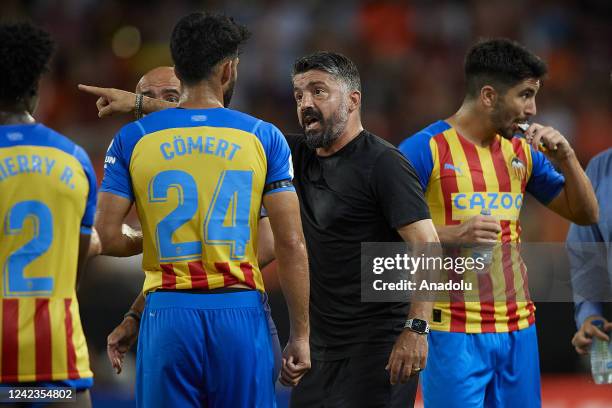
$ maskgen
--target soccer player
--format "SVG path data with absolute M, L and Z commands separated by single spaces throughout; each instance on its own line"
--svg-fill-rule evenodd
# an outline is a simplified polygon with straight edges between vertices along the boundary
M 291 331 L 283 368 L 285 375 L 300 377 L 310 366 L 309 345 L 307 261 L 296 194 L 291 182 L 290 152 L 282 134 L 272 125 L 242 113 L 224 108 L 230 99 L 237 76 L 238 50 L 248 37 L 246 28 L 223 16 L 195 13 L 182 18 L 173 29 L 170 49 L 182 90 L 178 108 L 160 111 L 122 128 L 109 147 L 96 220 L 103 255 L 128 256 L 143 251 L 146 303 L 141 323 L 137 359 L 137 402 L 139 406 L 224 407 L 274 406 L 273 360 L 268 329 L 260 297 L 263 283 L 256 259 L 257 222 L 262 201 L 267 210 L 274 235 L 281 282 L 289 308 Z M 134 201 L 143 230 L 140 235 L 122 223 Z
M 76 293 L 77 271 L 86 258 L 95 211 L 96 177 L 90 161 L 84 150 L 67 138 L 37 122 L 32 116 L 38 101 L 38 85 L 41 75 L 47 70 L 53 49 L 53 42 L 47 33 L 27 23 L 0 24 L 0 198 L 0 217 L 3 226 L 0 232 L 0 266 L 3 277 L 0 283 L 0 303 L 1 347 L 0 382 L 2 386 L 72 387 L 76 389 L 77 407 L 91 407 L 89 389 L 93 384 L 93 375 L 89 366 L 88 351 L 80 320 Z
M 517 43 L 504 39 L 495 39 L 477 43 L 467 54 L 465 61 L 467 91 L 460 109 L 450 118 L 436 122 L 402 142 L 400 149 L 415 167 L 442 243 L 484 245 L 499 242 L 505 245 L 494 253 L 491 275 L 481 274 L 478 279 L 478 290 L 483 296 L 500 292 L 507 295 L 494 301 L 464 301 L 463 294 L 452 292 L 450 302 L 434 305 L 429 345 L 428 369 L 423 373 L 423 393 L 426 407 L 537 407 L 541 406 L 539 366 L 533 304 L 528 297 L 525 266 L 509 244 L 520 242 L 519 215 L 525 192 L 529 192 L 539 201 L 560 215 L 578 224 L 589 224 L 597 221 L 598 213 L 593 189 L 567 140 L 554 128 L 535 123 L 531 124 L 522 138 L 513 137 L 536 112 L 535 98 L 547 69 L 544 62 Z M 496 269 L 504 278 L 496 280 Z M 489 209 L 491 216 L 478 214 Z
M 137 340 L 139 325 L 144 305 L 144 296 L 140 294 L 125 315 L 123 320 L 109 335 L 107 341 L 107 351 L 109 359 L 114 368 L 120 373 L 122 369 L 122 365 L 125 354 Z M 134 93 L 176 104 L 180 97 L 180 82 L 174 72 L 174 68 L 161 66 L 148 71 L 139 81 Z M 262 214 L 259 221 L 258 230 L 257 256 L 259 268 L 262 268 L 269 264 L 274 258 L 273 238 L 268 217 Z M 282 355 L 280 344 L 276 327 L 271 315 L 271 310 L 268 302 L 266 293 L 262 293 L 264 308 L 268 322 L 274 355 L 274 378 L 277 378 L 280 371 Z M 96 254 L 101 253 L 101 248 L 97 248 Z M 223 101 L 227 108 L 229 101 Z
M 395 303 L 366 303 L 361 301 L 361 242 L 437 242 L 438 238 L 414 170 L 396 148 L 364 129 L 361 122 L 361 86 L 359 73 L 354 63 L 343 55 L 331 52 L 318 52 L 298 59 L 293 66 L 292 80 L 298 118 L 304 135 L 286 135 L 292 151 L 295 173 L 294 183 L 298 194 L 309 256 L 311 283 L 311 334 L 312 368 L 292 392 L 290 405 L 295 408 L 330 407 L 409 407 L 414 405 L 419 371 L 425 368 L 427 356 L 427 322 L 432 306 L 431 302 Z
M 612 197 L 612 147 L 594 157 L 587 167 L 586 172 L 593 185 L 600 208 L 601 217 L 597 224 L 586 226 L 571 225 L 567 238 L 567 245 L 570 255 L 572 282 L 574 287 L 576 332 L 572 340 L 572 344 L 578 354 L 588 354 L 594 337 L 596 337 L 609 342 L 612 331 L 612 310 L 608 310 L 610 305 L 601 301 L 610 298 L 612 294 L 612 220 L 610 208 Z M 603 321 L 603 327 L 599 328 L 592 323 L 596 320 Z M 598 256 L 596 260 L 589 259 L 594 256 Z

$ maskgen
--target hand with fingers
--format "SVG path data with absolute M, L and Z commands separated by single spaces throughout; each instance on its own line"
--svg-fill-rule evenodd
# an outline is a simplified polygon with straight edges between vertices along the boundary
M 298 339 L 294 340 L 290 339 L 283 352 L 282 366 L 279 380 L 282 385 L 294 387 L 298 384 L 301 379 L 307 372 L 311 368 L 310 351 L 308 339 Z
M 605 341 L 611 341 L 608 333 L 612 333 L 612 322 L 609 322 L 604 318 L 600 316 L 589 316 L 584 322 L 574 336 L 572 340 L 572 344 L 578 354 L 583 355 L 588 354 L 594 337 L 598 338 Z M 603 330 L 602 330 L 592 323 L 596 320 L 604 321 Z
M 79 84 L 77 89 L 99 97 L 96 103 L 98 110 L 98 116 L 101 118 L 111 116 L 116 113 L 129 113 L 134 111 L 136 107 L 136 94 L 123 90 L 112 88 L 105 88 Z
M 426 367 L 428 348 L 427 335 L 417 333 L 405 328 L 396 341 L 391 353 L 385 370 L 389 371 L 391 384 L 404 383 L 408 381 L 410 377 L 417 374 Z
M 571 156 L 574 152 L 566 138 L 557 130 L 551 127 L 542 125 L 537 123 L 532 123 L 525 132 L 525 138 L 535 151 L 541 151 L 547 155 L 551 160 L 564 160 Z
M 460 224 L 460 241 L 469 244 L 476 243 L 493 244 L 497 242 L 498 235 L 501 231 L 501 227 L 499 221 L 495 218 L 489 215 L 477 215 Z
M 110 334 L 107 338 L 107 354 L 110 361 L 117 374 L 121 374 L 124 357 L 127 352 L 131 348 L 138 338 L 139 322 L 134 318 L 130 317 L 126 317 Z

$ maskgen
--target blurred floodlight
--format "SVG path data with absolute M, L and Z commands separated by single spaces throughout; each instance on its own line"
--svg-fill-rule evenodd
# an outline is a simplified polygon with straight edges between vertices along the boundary
M 141 46 L 141 37 L 140 32 L 135 26 L 124 26 L 117 30 L 114 35 L 112 41 L 112 47 L 114 54 L 121 58 L 129 58 L 135 55 L 139 50 Z

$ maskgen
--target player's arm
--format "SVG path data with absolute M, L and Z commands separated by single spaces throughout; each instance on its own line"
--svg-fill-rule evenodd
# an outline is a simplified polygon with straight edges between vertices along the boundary
M 92 258 L 101 254 L 101 246 L 99 236 L 96 229 L 92 226 L 92 232 L 90 238 L 88 251 L 87 256 L 87 258 Z
M 575 157 L 563 166 L 559 166 L 564 175 L 566 180 L 566 184 L 557 197 L 548 204 L 548 208 L 572 222 L 579 225 L 588 225 L 596 223 L 599 218 L 599 212 L 597 207 L 597 203 L 592 186 L 581 167 L 578 161 Z
M 458 225 L 442 226 L 436 226 L 436 230 L 439 237 L 440 242 L 449 244 L 466 243 L 493 243 L 497 242 L 497 237 L 501 230 L 500 222 L 491 216 L 477 215 Z
M 269 216 L 260 217 L 258 229 L 259 232 L 257 246 L 258 244 L 258 263 L 260 268 L 263 268 L 269 264 L 275 259 L 274 246 L 274 236 L 270 225 Z
M 121 374 L 124 357 L 127 352 L 135 343 L 138 337 L 139 325 L 145 304 L 145 297 L 141 292 L 131 306 L 129 310 L 124 316 L 123 321 L 111 332 L 107 338 L 107 354 L 110 362 L 117 374 Z
M 98 97 L 96 104 L 98 110 L 98 114 L 100 118 L 111 116 L 116 113 L 128 113 L 135 112 L 136 108 L 136 94 L 128 91 L 112 88 L 105 88 L 78 84 L 79 90 L 89 93 Z M 165 109 L 176 107 L 178 104 L 160 99 L 156 99 L 144 96 L 142 100 L 142 113 L 150 113 Z
M 534 122 L 525 133 L 526 139 L 537 153 L 540 149 L 540 141 L 545 147 L 542 152 L 561 172 L 565 179 L 565 185 L 558 195 L 549 202 L 547 206 L 556 213 L 578 225 L 588 225 L 598 222 L 599 212 L 596 197 L 590 181 L 581 166 L 570 144 L 562 134 L 552 127 L 546 127 Z M 534 156 L 534 166 L 536 166 L 536 159 Z
M 309 274 L 306 247 L 302 229 L 298 199 L 295 191 L 282 191 L 264 195 L 263 202 L 268 214 L 272 232 L 274 236 L 274 248 L 278 265 L 278 274 L 281 287 L 288 306 L 290 322 L 290 334 L 288 343 L 283 354 L 283 367 L 280 380 L 286 385 L 296 385 L 310 367 L 309 330 Z
M 102 255 L 107 255 L 119 257 L 126 257 L 136 255 L 142 252 L 142 231 L 138 231 L 123 222 L 132 205 L 132 201 L 124 197 L 112 193 L 104 192 L 99 193 L 98 206 L 95 221 L 95 228 L 99 236 Z
M 391 384 L 404 383 L 409 380 L 410 376 L 425 368 L 427 359 L 428 347 L 426 336 L 415 332 L 408 329 L 404 329 L 396 341 L 390 356 L 386 369 L 389 370 Z M 430 253 L 434 245 L 439 242 L 437 233 L 431 219 L 424 219 L 396 229 L 404 241 L 410 244 L 412 248 L 425 245 Z M 407 319 L 418 319 L 429 321 L 432 314 L 433 302 L 427 301 L 415 301 L 411 303 L 409 312 Z M 420 369 L 415 371 L 416 368 Z

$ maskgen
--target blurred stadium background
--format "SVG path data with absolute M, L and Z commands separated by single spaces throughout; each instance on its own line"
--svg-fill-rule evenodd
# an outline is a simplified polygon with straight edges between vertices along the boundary
M 369 130 L 395 144 L 432 121 L 449 116 L 459 106 L 463 90 L 462 58 L 468 46 L 480 37 L 506 36 L 520 41 L 549 62 L 550 72 L 538 97 L 538 121 L 558 128 L 571 142 L 584 166 L 594 154 L 612 145 L 611 129 L 612 7 L 611 0 L 561 1 L 492 0 L 470 1 L 318 1 L 258 0 L 244 1 L 136 0 L 1 0 L 0 9 L 1 18 L 29 18 L 51 32 L 58 45 L 51 72 L 43 81 L 37 119 L 77 141 L 90 153 L 100 180 L 105 150 L 116 131 L 132 117 L 98 120 L 94 97 L 78 92 L 76 85 L 82 83 L 133 90 L 141 74 L 158 65 L 171 65 L 167 42 L 176 19 L 193 10 L 223 11 L 249 26 L 254 35 L 243 53 L 232 107 L 260 117 L 277 125 L 282 131 L 298 131 L 290 80 L 290 66 L 296 57 L 315 50 L 326 49 L 341 51 L 357 62 L 363 81 L 363 122 Z M 143 278 L 138 257 L 127 259 L 100 258 L 92 261 L 79 289 L 82 319 L 90 348 L 92 367 L 95 373 L 94 407 L 133 407 L 134 353 L 128 358 L 122 375 L 114 375 L 106 358 L 105 340 L 139 291 Z M 569 342 L 574 332 L 573 307 L 570 303 L 537 304 L 544 406 L 557 408 L 582 407 L 596 408 L 612 407 L 612 387 L 594 386 L 590 378 L 588 361 L 577 357 Z M 523 241 L 563 242 L 569 224 L 529 199 L 523 212 Z M 287 336 L 286 313 L 272 264 L 266 271 L 267 286 L 282 343 Z M 279 396 L 280 407 L 285 405 L 286 391 Z

